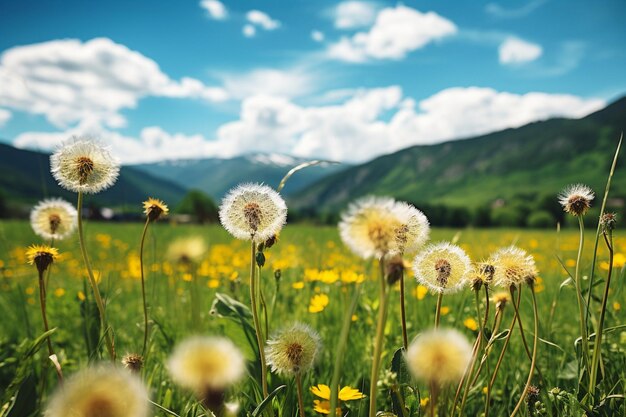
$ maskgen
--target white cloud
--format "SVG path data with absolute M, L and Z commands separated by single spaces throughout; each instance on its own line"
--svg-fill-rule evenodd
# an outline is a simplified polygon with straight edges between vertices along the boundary
M 253 25 L 249 24 L 243 25 L 242 32 L 245 37 L 251 38 L 255 36 L 256 34 L 256 29 Z
M 359 162 L 413 145 L 438 143 L 450 139 L 470 137 L 553 117 L 581 117 L 605 106 L 605 101 L 597 99 L 585 99 L 575 96 L 533 92 L 522 95 L 496 91 L 490 88 L 468 87 L 449 88 L 417 103 L 413 99 L 404 97 L 399 86 L 354 91 L 340 103 L 306 107 L 298 105 L 283 97 L 258 95 L 243 100 L 239 119 L 225 124 L 218 129 L 214 140 L 208 140 L 202 135 L 189 135 L 168 132 L 157 126 L 144 128 L 137 139 L 105 130 L 95 122 L 84 121 L 80 125 L 65 132 L 29 132 L 19 135 L 14 141 L 15 146 L 40 149 L 50 149 L 73 134 L 93 134 L 109 142 L 119 157 L 126 163 L 142 162 L 181 158 L 228 157 L 255 151 L 286 153 L 297 156 Z
M 368 26 L 373 23 L 376 16 L 376 8 L 374 4 L 362 1 L 344 1 L 336 6 L 334 14 L 335 19 L 334 24 L 337 29 L 350 29 Z
M 509 19 L 525 17 L 544 4 L 547 0 L 532 0 L 517 8 L 512 8 L 508 9 L 496 3 L 490 3 L 485 6 L 485 11 L 489 14 L 495 17 L 500 18 L 509 18 Z
M 5 109 L 1 109 L 0 107 L 0 127 L 4 126 L 11 118 L 12 117 L 12 113 L 9 111 Z
M 277 29 L 281 25 L 280 21 L 272 19 L 269 15 L 261 11 L 257 10 L 250 10 L 246 15 L 247 20 L 251 23 L 257 26 L 269 31 Z
M 421 48 L 432 42 L 456 33 L 458 29 L 453 22 L 433 12 L 422 13 L 418 10 L 401 5 L 381 10 L 376 17 L 376 21 L 368 32 L 359 32 L 351 37 L 343 37 L 336 43 L 329 46 L 328 53 L 331 58 L 351 62 L 363 62 L 369 59 L 402 59 L 410 52 Z
M 217 75 L 221 80 L 224 87 L 228 92 L 229 96 L 238 99 L 243 99 L 250 96 L 257 95 L 267 95 L 289 97 L 289 98 L 302 96 L 312 92 L 316 86 L 316 77 L 309 72 L 297 68 L 288 70 L 279 70 L 267 68 L 260 68 L 241 74 L 236 74 L 232 73 Z
M 499 60 L 501 64 L 520 64 L 536 60 L 541 56 L 543 51 L 540 45 L 528 42 L 518 38 L 513 37 L 509 37 L 499 46 Z
M 313 30 L 311 33 L 311 39 L 316 42 L 320 42 L 324 41 L 325 37 L 324 33 L 318 30 Z
M 226 8 L 223 3 L 217 0 L 202 0 L 199 5 L 206 10 L 208 14 L 212 19 L 219 20 L 225 20 L 228 16 L 228 12 Z
M 163 73 L 156 62 L 145 56 L 107 38 L 97 38 L 86 42 L 74 39 L 58 40 L 7 49 L 0 56 L 0 105 L 44 116 L 55 126 L 65 127 L 85 119 L 97 119 L 107 126 L 114 128 L 124 127 L 126 120 L 120 113 L 121 109 L 134 108 L 141 97 L 152 96 L 183 98 L 197 98 L 213 101 L 222 101 L 228 98 L 226 91 L 218 87 L 208 87 L 198 80 L 186 77 L 179 81 L 173 80 Z

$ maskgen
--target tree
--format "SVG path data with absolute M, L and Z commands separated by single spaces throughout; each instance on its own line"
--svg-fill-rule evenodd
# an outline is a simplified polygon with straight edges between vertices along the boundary
M 219 217 L 217 207 L 213 200 L 205 193 L 199 190 L 190 190 L 185 196 L 179 204 L 176 210 L 177 213 L 193 215 L 199 223 L 206 223 L 217 222 Z

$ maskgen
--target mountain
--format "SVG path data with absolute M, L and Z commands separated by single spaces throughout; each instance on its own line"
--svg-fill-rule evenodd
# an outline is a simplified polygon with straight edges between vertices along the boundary
M 492 206 L 520 196 L 555 195 L 567 184 L 582 182 L 592 187 L 601 198 L 620 134 L 626 127 L 626 98 L 622 98 L 603 109 L 582 119 L 551 119 L 472 138 L 425 146 L 414 146 L 373 160 L 322 179 L 291 197 L 290 208 L 305 209 L 315 207 L 318 211 L 336 211 L 346 206 L 353 199 L 368 194 L 387 195 L 420 204 L 472 208 Z M 623 153 L 612 184 L 612 196 L 626 196 L 626 172 Z
M 255 182 L 264 183 L 275 187 L 290 169 L 307 160 L 280 154 L 264 154 L 260 153 L 241 156 L 228 159 L 220 159 L 216 158 L 169 161 L 137 165 L 133 167 L 156 177 L 168 179 L 187 189 L 200 189 L 218 201 L 230 189 L 242 182 Z M 346 165 L 326 165 L 306 168 L 292 176 L 285 187 L 284 194 L 290 195 L 331 174 L 346 169 Z
M 0 143 L 0 191 L 8 201 L 18 202 L 31 204 L 45 197 L 57 196 L 73 201 L 76 197 L 75 193 L 62 189 L 50 173 L 49 155 L 37 152 L 19 149 Z M 177 204 L 185 194 L 185 189 L 167 180 L 157 178 L 140 170 L 130 167 L 122 167 L 117 181 L 114 186 L 102 192 L 87 198 L 86 204 L 93 203 L 118 207 L 131 206 L 136 209 L 146 197 L 151 196 L 157 197 L 172 205 Z

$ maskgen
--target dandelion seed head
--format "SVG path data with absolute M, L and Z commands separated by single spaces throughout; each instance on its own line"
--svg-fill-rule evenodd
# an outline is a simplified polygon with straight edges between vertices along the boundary
M 319 335 L 307 325 L 300 323 L 296 323 L 283 329 L 268 341 L 265 349 L 268 365 L 270 365 L 272 371 L 282 375 L 292 375 L 305 373 L 311 369 L 320 350 L 321 342 Z
M 413 268 L 415 276 L 419 282 L 435 292 L 442 293 L 453 293 L 463 288 L 468 281 L 469 275 L 471 271 L 471 260 L 462 248 L 447 242 L 438 243 L 430 245 L 417 255 L 413 263 Z
M 139 379 L 124 369 L 110 367 L 89 368 L 81 371 L 69 378 L 65 382 L 56 392 L 51 399 L 44 414 L 47 417 L 147 417 L 149 411 L 147 391 Z
M 395 202 L 393 206 L 393 213 L 398 223 L 394 232 L 394 239 L 391 244 L 390 253 L 395 254 L 414 253 L 425 244 L 428 239 L 430 231 L 430 227 L 427 217 L 419 210 L 410 204 L 403 202 Z
M 538 272 L 535 263 L 534 258 L 522 249 L 514 246 L 509 246 L 498 250 L 492 254 L 489 262 L 495 267 L 495 271 L 493 279 L 496 285 L 506 288 L 519 285 L 533 281 L 536 277 Z
M 144 213 L 150 221 L 155 221 L 162 217 L 169 215 L 169 209 L 167 205 L 162 201 L 158 199 L 153 198 L 149 198 L 143 202 Z
M 108 188 L 114 184 L 119 174 L 120 165 L 118 160 L 112 156 L 108 148 L 92 139 L 84 137 L 74 137 L 60 146 L 58 150 L 51 155 L 50 160 L 52 174 L 62 188 L 75 192 L 81 192 L 94 194 Z
M 58 249 L 51 247 L 47 245 L 31 245 L 26 251 L 26 256 L 28 263 L 32 265 L 35 264 L 40 273 L 44 271 L 59 257 Z
M 181 386 L 191 390 L 203 397 L 210 392 L 220 392 L 239 381 L 245 373 L 245 360 L 240 350 L 228 339 L 220 337 L 204 337 L 196 336 L 181 342 L 174 350 L 168 361 L 168 370 L 173 380 Z
M 63 199 L 57 198 L 41 200 L 31 211 L 30 216 L 30 220 L 31 226 L 36 234 L 44 239 L 49 239 L 61 240 L 66 238 L 75 230 L 77 223 L 77 212 L 73 205 Z
M 125 368 L 131 371 L 136 372 L 140 372 L 143 366 L 144 362 L 144 357 L 138 354 L 131 353 L 124 356 L 121 361 Z
M 565 212 L 569 213 L 575 216 L 584 216 L 591 206 L 591 203 L 595 196 L 591 188 L 582 184 L 576 184 L 566 187 L 559 195 L 559 201 Z
M 442 385 L 458 382 L 463 375 L 472 355 L 472 347 L 464 336 L 456 330 L 448 329 L 435 329 L 418 335 L 410 344 L 405 356 L 408 367 L 414 377 L 427 382 Z
M 222 201 L 219 211 L 220 222 L 226 230 L 238 239 L 247 240 L 253 240 L 258 243 L 263 242 L 278 234 L 286 222 L 287 212 L 287 206 L 280 194 L 270 187 L 265 185 L 249 183 L 240 185 L 229 191 Z

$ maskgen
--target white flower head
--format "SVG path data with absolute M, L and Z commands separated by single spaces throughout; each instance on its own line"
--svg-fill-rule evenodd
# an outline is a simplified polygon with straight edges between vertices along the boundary
M 247 183 L 240 185 L 229 191 L 222 201 L 219 211 L 220 221 L 224 228 L 236 238 L 244 240 L 253 240 L 257 242 L 263 242 L 275 235 L 277 235 L 285 224 L 287 216 L 287 206 L 280 194 L 270 187 L 262 184 Z
M 559 195 L 559 202 L 563 207 L 565 212 L 569 213 L 575 216 L 581 216 L 585 214 L 591 206 L 591 202 L 595 196 L 591 188 L 582 184 L 577 184 L 566 187 Z
M 74 137 L 60 146 L 58 150 L 51 155 L 50 160 L 52 174 L 62 188 L 75 192 L 81 192 L 94 194 L 106 189 L 113 185 L 117 179 L 120 168 L 119 161 L 112 155 L 107 147 L 92 139 L 84 137 Z
M 396 217 L 399 224 L 396 228 L 395 233 L 395 237 L 391 246 L 390 253 L 395 254 L 414 253 L 425 244 L 429 237 L 430 229 L 428 220 L 424 213 L 408 203 L 402 202 L 396 202 L 393 209 L 393 213 Z
M 366 196 L 350 204 L 347 210 L 342 214 L 339 226 L 340 236 L 342 240 L 355 254 L 364 259 L 368 259 L 372 257 L 379 259 L 391 253 L 396 244 L 396 231 L 401 225 L 394 212 L 394 208 L 396 203 L 394 199 L 387 197 Z
M 469 275 L 472 269 L 470 259 L 464 250 L 457 246 L 447 242 L 438 243 L 430 245 L 417 255 L 413 263 L 413 267 L 415 276 L 418 281 L 435 292 L 442 293 L 452 293 L 460 290 L 468 283 Z
M 88 368 L 79 372 L 66 380 L 59 388 L 51 399 L 44 413 L 45 417 L 86 417 L 97 416 L 124 417 L 147 417 L 149 413 L 148 394 L 146 389 L 140 379 L 124 369 L 107 366 Z
M 534 258 L 524 250 L 514 246 L 510 246 L 498 250 L 491 255 L 489 263 L 493 265 L 495 270 L 493 278 L 496 285 L 507 288 L 511 286 L 518 286 L 522 284 L 534 281 L 538 273 Z
M 210 391 L 222 391 L 239 381 L 246 371 L 245 359 L 242 353 L 229 339 L 221 337 L 208 337 L 196 336 L 187 339 L 176 346 L 168 361 L 168 370 L 174 381 L 183 387 L 194 391 L 201 396 Z
M 40 201 L 31 211 L 30 216 L 30 222 L 35 234 L 45 239 L 52 239 L 61 240 L 66 238 L 75 230 L 77 223 L 77 211 L 71 203 L 59 198 L 53 198 Z
M 285 375 L 292 375 L 304 373 L 311 369 L 320 350 L 321 342 L 319 335 L 307 325 L 300 323 L 296 323 L 283 329 L 268 341 L 265 350 L 268 362 L 273 372 Z

